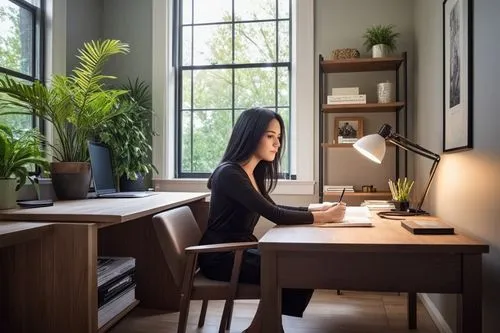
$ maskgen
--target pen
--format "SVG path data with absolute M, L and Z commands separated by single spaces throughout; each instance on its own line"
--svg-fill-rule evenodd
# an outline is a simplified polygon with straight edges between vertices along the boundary
M 345 188 L 343 188 L 343 190 L 338 201 L 340 203 L 342 200 L 345 192 Z

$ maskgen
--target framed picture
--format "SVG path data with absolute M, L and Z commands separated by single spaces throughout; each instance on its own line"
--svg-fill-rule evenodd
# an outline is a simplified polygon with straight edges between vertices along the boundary
M 473 71 L 472 58 L 473 45 L 472 22 L 472 0 L 444 0 L 443 5 L 443 99 L 443 152 L 459 151 L 472 148 L 472 120 L 473 94 L 472 75 Z
M 339 144 L 351 144 L 363 136 L 363 118 L 359 117 L 336 117 L 334 125 L 334 140 Z

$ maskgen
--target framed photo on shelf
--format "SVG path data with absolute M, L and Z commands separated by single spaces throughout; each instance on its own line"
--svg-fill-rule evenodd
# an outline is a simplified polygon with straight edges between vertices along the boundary
M 352 144 L 356 142 L 360 138 L 363 136 L 363 117 L 336 117 L 334 121 L 334 139 L 336 143 L 341 144 Z
M 460 151 L 472 148 L 472 120 L 473 96 L 472 57 L 473 53 L 472 12 L 472 0 L 444 0 L 443 5 L 443 94 L 443 152 Z

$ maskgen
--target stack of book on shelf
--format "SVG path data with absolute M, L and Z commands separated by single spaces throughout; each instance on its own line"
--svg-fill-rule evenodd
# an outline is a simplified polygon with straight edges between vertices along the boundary
M 394 203 L 390 201 L 386 200 L 366 200 L 360 204 L 363 206 L 367 207 L 370 211 L 390 211 L 395 209 Z
M 327 104 L 335 105 L 352 104 L 366 104 L 366 94 L 359 94 L 359 87 L 345 87 L 343 88 L 332 88 L 332 94 L 327 96 Z
M 345 188 L 345 192 L 354 192 L 354 186 L 352 185 L 325 185 L 323 191 L 325 193 L 341 193 Z
M 359 139 L 357 138 L 347 138 L 340 136 L 338 136 L 338 144 L 354 144 Z
M 135 288 L 136 284 L 135 275 L 135 258 L 127 257 L 99 257 L 97 267 L 98 291 L 98 326 L 100 327 L 131 305 L 135 300 Z

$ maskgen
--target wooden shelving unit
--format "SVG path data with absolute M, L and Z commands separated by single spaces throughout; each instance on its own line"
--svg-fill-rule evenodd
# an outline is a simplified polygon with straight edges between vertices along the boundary
M 365 199 L 376 198 L 385 198 L 389 199 L 392 198 L 391 192 L 387 191 L 381 191 L 379 192 L 345 192 L 344 197 L 356 197 Z M 338 199 L 340 194 L 341 193 L 335 193 L 329 192 L 327 193 L 323 193 L 323 194 L 325 201 L 334 201 Z
M 321 146 L 324 148 L 352 148 L 353 144 L 351 143 L 334 144 L 326 143 L 321 143 Z M 395 147 L 395 145 L 391 143 L 387 142 L 386 141 L 386 146 L 389 147 Z
M 407 99 L 407 55 L 405 51 L 400 57 L 343 59 L 339 60 L 325 60 L 320 54 L 319 59 L 319 130 L 319 187 L 320 191 L 319 198 L 320 202 L 331 198 L 335 199 L 339 195 L 322 192 L 323 186 L 327 184 L 324 173 L 327 168 L 325 155 L 332 148 L 345 148 L 352 149 L 352 144 L 329 143 L 327 132 L 331 132 L 331 124 L 325 121 L 327 114 L 343 114 L 368 113 L 372 114 L 383 113 L 393 113 L 395 117 L 395 131 L 403 135 L 407 135 L 407 114 L 408 110 Z M 396 102 L 388 103 L 349 104 L 337 105 L 326 104 L 327 96 L 327 78 L 329 74 L 342 73 L 371 72 L 380 72 L 387 71 L 394 72 L 395 76 Z M 345 196 L 353 198 L 391 198 L 390 192 L 356 192 L 352 193 L 345 193 Z M 392 145 L 396 149 L 395 156 L 395 179 L 400 177 L 400 148 Z M 407 154 L 404 150 L 403 160 L 404 164 L 404 175 L 407 175 Z
M 359 72 L 382 71 L 393 71 L 398 70 L 402 63 L 406 60 L 404 55 L 403 57 L 369 58 L 357 58 L 351 59 L 329 60 L 321 60 L 320 66 L 325 73 L 348 73 Z
M 356 104 L 334 105 L 327 104 L 323 104 L 322 109 L 322 113 L 360 113 L 375 112 L 379 113 L 384 112 L 396 112 L 400 110 L 405 107 L 405 102 L 395 102 L 393 103 L 378 103 Z

